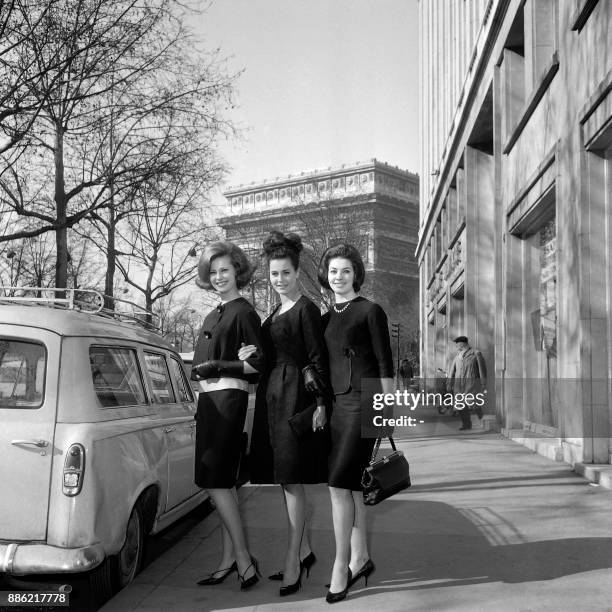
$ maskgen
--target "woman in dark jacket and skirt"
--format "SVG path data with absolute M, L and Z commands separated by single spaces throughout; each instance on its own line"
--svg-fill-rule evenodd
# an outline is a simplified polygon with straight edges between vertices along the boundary
M 264 369 L 259 317 L 250 303 L 240 296 L 239 290 L 250 281 L 252 269 L 244 253 L 234 244 L 226 242 L 215 242 L 206 247 L 199 263 L 197 285 L 217 292 L 222 301 L 204 320 L 194 352 L 192 379 L 199 381 L 200 390 L 197 410 L 195 482 L 198 486 L 207 489 L 222 520 L 223 552 L 218 569 L 197 583 L 201 585 L 216 585 L 234 571 L 238 572 L 242 590 L 257 583 L 257 567 L 248 550 L 239 511 L 235 487 L 240 459 L 241 438 L 245 420 L 248 400 L 248 379 Z M 245 344 L 255 345 L 260 349 L 245 360 L 238 360 L 238 349 Z
M 250 454 L 251 464 L 251 483 L 279 483 L 283 490 L 288 522 L 288 544 L 283 571 L 269 577 L 283 581 L 280 591 L 281 596 L 296 592 L 300 588 L 302 569 L 308 570 L 315 560 L 305 532 L 305 492 L 303 484 L 327 482 L 327 445 L 323 428 L 326 422 L 324 396 L 329 396 L 328 367 L 319 308 L 301 293 L 298 285 L 299 273 L 299 256 L 302 246 L 300 236 L 273 231 L 263 245 L 268 265 L 270 282 L 280 299 L 280 303 L 262 325 L 263 344 L 268 364 L 258 387 Z M 242 357 L 249 354 L 253 347 L 246 347 L 238 354 Z M 301 548 L 306 557 L 300 559 Z
M 368 551 L 366 535 L 366 514 L 362 496 L 361 479 L 363 471 L 370 461 L 375 439 L 362 437 L 362 407 L 372 406 L 372 397 L 361 393 L 363 379 L 379 379 L 378 390 L 393 392 L 393 362 L 386 315 L 380 306 L 358 295 L 365 276 L 364 266 L 358 250 L 351 245 L 341 244 L 330 248 L 323 254 L 319 268 L 319 280 L 324 288 L 333 290 L 335 303 L 323 317 L 324 333 L 330 364 L 330 375 L 334 401 L 330 419 L 331 445 L 328 482 L 331 498 L 336 551 L 330 586 L 326 599 L 330 604 L 345 599 L 349 587 L 362 577 L 366 580 L 375 568 Z

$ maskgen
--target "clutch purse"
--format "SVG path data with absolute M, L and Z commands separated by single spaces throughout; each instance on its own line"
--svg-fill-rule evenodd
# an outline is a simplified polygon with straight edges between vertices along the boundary
M 313 432 L 312 423 L 313 416 L 316 406 L 313 404 L 303 410 L 288 418 L 288 422 L 295 435 L 299 438 L 306 436 L 308 434 Z
M 389 437 L 393 452 L 376 461 L 375 458 L 381 443 L 380 436 L 376 442 L 370 463 L 363 473 L 361 483 L 363 491 L 364 505 L 375 505 L 387 498 L 411 486 L 408 462 L 401 451 L 397 451 L 393 438 Z

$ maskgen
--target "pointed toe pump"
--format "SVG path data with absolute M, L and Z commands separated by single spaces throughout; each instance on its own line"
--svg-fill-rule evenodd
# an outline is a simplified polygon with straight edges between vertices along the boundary
M 347 586 L 342 591 L 333 593 L 330 589 L 327 593 L 326 598 L 326 603 L 331 604 L 336 603 L 346 599 L 348 592 L 349 587 L 351 583 L 352 577 L 352 573 L 349 567 L 347 577 Z
M 279 592 L 279 596 L 287 596 L 296 593 L 301 587 L 301 577 L 304 567 L 301 563 L 300 566 L 298 578 L 295 583 L 288 585 L 280 587 Z
M 251 562 L 242 575 L 238 572 L 238 576 L 240 583 L 240 590 L 247 590 L 258 582 L 260 573 L 259 572 L 257 559 L 251 558 Z M 248 571 L 252 567 L 254 568 L 254 572 L 252 576 L 246 579 L 245 577 Z
M 306 572 L 306 577 L 309 577 L 309 573 L 311 568 L 315 563 L 317 559 L 313 552 L 311 552 L 300 562 L 301 566 Z M 283 573 L 284 572 L 280 571 L 276 573 L 269 576 L 268 579 L 274 581 L 283 581 Z
M 237 565 L 235 560 L 232 565 L 228 568 L 226 568 L 213 572 L 201 580 L 196 583 L 202 586 L 207 586 L 216 585 L 221 583 L 232 573 L 236 571 L 237 573 Z
M 365 586 L 367 586 L 368 578 L 373 572 L 375 569 L 375 565 L 369 558 L 364 564 L 351 578 L 348 583 L 348 587 L 352 586 L 363 576 L 365 580 Z

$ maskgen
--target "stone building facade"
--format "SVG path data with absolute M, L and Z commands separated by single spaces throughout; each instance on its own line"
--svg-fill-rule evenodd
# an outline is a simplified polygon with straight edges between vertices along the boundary
M 612 3 L 601 0 L 441 0 L 420 2 L 422 104 L 421 109 L 421 187 L 418 256 L 421 284 L 422 368 L 429 374 L 448 369 L 453 337 L 463 333 L 482 351 L 490 367 L 490 392 L 496 399 L 490 410 L 495 411 L 504 432 L 548 456 L 573 463 L 609 463 L 612 447 L 612 107 Z
M 262 242 L 271 230 L 294 231 L 300 234 L 306 247 L 303 254 L 301 279 L 304 291 L 325 308 L 325 299 L 316 280 L 316 267 L 322 253 L 327 246 L 343 241 L 351 242 L 359 248 L 366 266 L 366 280 L 362 293 L 380 303 L 386 310 L 390 321 L 401 323 L 401 353 L 408 348 L 409 339 L 415 342 L 418 328 L 418 271 L 415 255 L 417 241 L 419 176 L 374 159 L 369 161 L 309 172 L 229 189 L 224 194 L 227 200 L 227 213 L 217 221 L 228 239 L 243 247 L 256 257 L 260 255 Z M 262 262 L 259 275 L 251 289 L 251 296 L 262 313 L 269 311 L 276 298 L 267 285 L 265 267 Z

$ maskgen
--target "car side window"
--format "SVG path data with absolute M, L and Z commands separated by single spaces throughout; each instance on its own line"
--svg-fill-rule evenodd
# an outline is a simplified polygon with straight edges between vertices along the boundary
M 178 396 L 180 402 L 188 402 L 193 401 L 193 395 L 190 387 L 187 381 L 183 367 L 176 358 L 170 357 L 169 363 L 171 372 L 177 388 Z
M 152 383 L 153 391 L 153 398 L 155 403 L 166 404 L 176 402 L 170 379 L 165 357 L 159 354 L 144 352 L 145 364 Z
M 98 400 L 102 407 L 112 407 L 142 405 L 147 403 L 141 374 L 135 349 L 110 346 L 91 346 L 89 350 L 90 367 L 95 392 Z
M 4 338 L 0 340 L 0 408 L 38 408 L 42 405 L 43 399 L 46 362 L 46 349 L 40 344 L 15 339 Z

